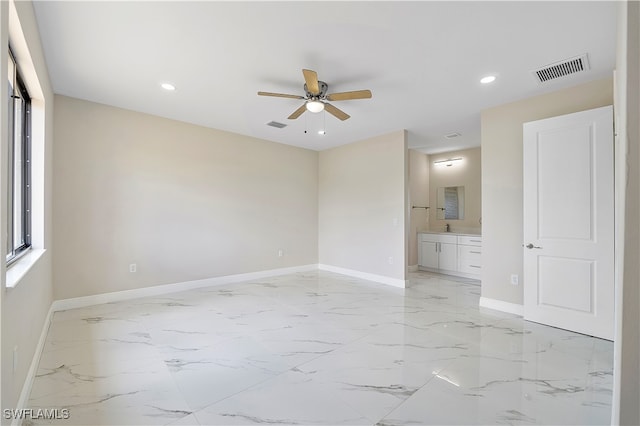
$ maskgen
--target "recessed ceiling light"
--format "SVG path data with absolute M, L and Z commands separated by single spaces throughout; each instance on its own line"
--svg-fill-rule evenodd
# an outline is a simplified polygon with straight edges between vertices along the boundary
M 323 130 L 319 130 L 318 133 L 320 135 L 325 135 L 325 131 Z
M 480 82 L 483 84 L 487 84 L 492 82 L 495 81 L 496 77 L 494 75 L 490 75 L 481 79 Z
M 174 85 L 169 83 L 162 83 L 161 86 L 164 89 L 168 91 L 174 91 L 176 89 Z

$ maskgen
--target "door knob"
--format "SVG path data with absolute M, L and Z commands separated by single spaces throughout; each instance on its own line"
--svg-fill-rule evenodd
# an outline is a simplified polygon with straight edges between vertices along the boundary
M 541 249 L 541 247 L 537 246 L 535 246 L 531 243 L 530 243 L 525 246 L 525 247 L 529 249 Z

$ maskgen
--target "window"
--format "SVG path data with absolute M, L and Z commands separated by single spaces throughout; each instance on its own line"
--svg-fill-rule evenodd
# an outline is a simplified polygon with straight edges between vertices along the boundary
M 8 72 L 8 96 L 9 112 L 8 128 L 9 132 L 7 195 L 8 200 L 7 221 L 7 265 L 16 260 L 30 248 L 31 242 L 31 152 L 30 136 L 31 130 L 31 99 L 26 89 L 12 53 L 9 49 Z

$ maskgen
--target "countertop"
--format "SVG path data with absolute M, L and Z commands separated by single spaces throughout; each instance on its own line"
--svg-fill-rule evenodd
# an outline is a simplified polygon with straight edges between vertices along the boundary
M 463 232 L 458 232 L 452 231 L 448 232 L 442 231 L 434 231 L 422 230 L 424 231 L 419 231 L 416 233 L 421 234 L 434 234 L 451 235 L 470 236 L 477 237 L 481 237 L 482 235 L 481 233 Z

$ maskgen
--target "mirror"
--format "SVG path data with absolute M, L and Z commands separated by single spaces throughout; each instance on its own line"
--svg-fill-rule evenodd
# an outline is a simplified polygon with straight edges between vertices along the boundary
M 437 189 L 437 202 L 436 219 L 441 220 L 459 220 L 464 219 L 464 186 L 458 186 L 456 187 L 441 187 Z

